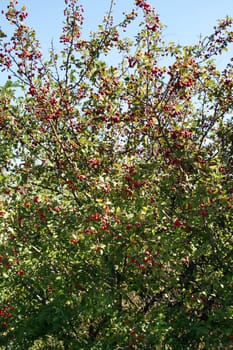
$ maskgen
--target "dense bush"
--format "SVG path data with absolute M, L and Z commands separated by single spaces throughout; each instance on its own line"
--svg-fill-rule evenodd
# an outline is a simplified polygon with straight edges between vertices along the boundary
M 137 0 L 132 12 L 124 15 L 121 22 L 116 24 L 110 9 L 98 31 L 87 38 L 82 38 L 83 10 L 76 0 L 66 0 L 64 27 L 60 39 L 62 46 L 61 53 L 52 49 L 48 60 L 44 60 L 34 31 L 26 25 L 26 8 L 19 9 L 13 0 L 4 13 L 14 31 L 11 39 L 1 34 L 0 63 L 2 71 L 8 71 L 9 79 L 0 94 L 0 134 L 1 196 L 0 207 L 1 271 L 0 290 L 1 346 L 6 349 L 177 349 L 230 349 L 232 345 L 232 267 L 233 201 L 232 61 L 220 72 L 214 61 L 233 40 L 232 21 L 229 17 L 219 21 L 212 34 L 192 46 L 185 47 L 163 41 L 163 26 L 154 9 L 144 0 Z M 134 39 L 125 38 L 128 27 L 138 18 L 142 20 Z M 113 55 L 122 58 L 118 63 L 111 62 Z

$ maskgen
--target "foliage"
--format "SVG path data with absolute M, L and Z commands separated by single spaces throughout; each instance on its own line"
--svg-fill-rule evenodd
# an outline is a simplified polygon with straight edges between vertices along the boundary
M 163 42 L 163 26 L 154 9 L 144 0 L 137 0 L 132 10 L 117 25 L 112 17 L 112 5 L 99 30 L 87 39 L 82 37 L 84 15 L 83 8 L 74 0 L 66 0 L 64 27 L 60 39 L 63 48 L 58 52 L 52 49 L 48 60 L 44 60 L 34 30 L 26 26 L 27 8 L 18 9 L 16 0 L 11 0 L 5 14 L 14 31 L 11 40 L 3 37 L 0 42 L 0 66 L 3 71 L 8 71 L 9 80 L 0 91 L 0 126 L 1 204 L 0 217 L 1 261 L 0 302 L 1 332 L 0 345 L 8 349 L 152 349 L 230 349 L 232 345 L 232 237 L 233 231 L 232 86 L 232 61 L 220 73 L 214 62 L 233 40 L 232 19 L 228 17 L 220 21 L 212 34 L 192 46 L 184 46 Z M 135 40 L 124 38 L 127 29 L 138 17 L 141 21 Z M 122 58 L 116 65 L 108 59 L 113 53 Z

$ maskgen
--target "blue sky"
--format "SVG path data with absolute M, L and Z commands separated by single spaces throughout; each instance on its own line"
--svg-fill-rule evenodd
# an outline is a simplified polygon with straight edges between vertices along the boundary
M 216 23 L 217 19 L 221 18 L 227 15 L 233 16 L 233 0 L 147 0 L 154 6 L 156 11 L 160 16 L 162 22 L 167 25 L 164 38 L 168 41 L 178 42 L 182 44 L 192 44 L 196 42 L 201 34 L 204 36 L 210 33 L 212 28 Z M 51 39 L 54 39 L 55 45 L 58 40 L 62 25 L 64 4 L 64 0 L 18 0 L 20 5 L 25 5 L 29 14 L 28 23 L 35 28 L 38 37 L 42 44 L 43 50 L 46 53 L 50 47 Z M 110 0 L 80 0 L 84 7 L 85 11 L 85 31 L 94 30 L 101 21 L 110 4 Z M 131 8 L 134 0 L 116 0 L 115 14 L 116 18 L 120 18 L 121 13 Z M 0 8 L 6 6 L 9 0 L 0 0 Z M 226 58 L 222 57 L 219 61 L 220 65 L 224 65 Z M 5 29 L 4 24 L 0 22 L 3 30 Z M 233 47 L 229 52 L 233 56 Z

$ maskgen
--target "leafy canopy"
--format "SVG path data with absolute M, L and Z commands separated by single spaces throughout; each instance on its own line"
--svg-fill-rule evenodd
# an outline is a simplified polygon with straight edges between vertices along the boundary
M 163 26 L 155 10 L 144 0 L 137 0 L 129 13 L 124 14 L 119 24 L 112 16 L 113 2 L 99 29 L 88 38 L 83 38 L 82 31 L 85 13 L 76 0 L 65 0 L 64 25 L 60 39 L 62 49 L 58 53 L 52 48 L 48 60 L 44 59 L 34 30 L 26 25 L 27 12 L 25 7 L 20 8 L 16 0 L 11 0 L 4 14 L 14 30 L 11 39 L 0 32 L 0 68 L 9 74 L 8 81 L 0 90 L 0 167 L 0 272 L 0 346 L 10 349 L 185 349 L 230 349 L 232 345 L 232 267 L 233 201 L 232 59 L 221 72 L 216 67 L 215 60 L 233 42 L 232 19 L 227 16 L 215 26 L 212 34 L 192 46 L 181 46 L 163 41 Z M 132 39 L 126 37 L 129 26 L 138 18 L 140 22 L 137 35 Z M 116 64 L 110 58 L 114 55 L 120 58 Z

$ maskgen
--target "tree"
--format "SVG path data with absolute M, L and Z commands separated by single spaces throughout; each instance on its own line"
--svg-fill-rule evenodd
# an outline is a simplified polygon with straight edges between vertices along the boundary
M 76 0 L 66 0 L 64 27 L 60 39 L 63 46 L 60 53 L 52 49 L 48 60 L 44 60 L 34 31 L 26 25 L 27 8 L 18 9 L 16 1 L 11 0 L 5 14 L 14 29 L 12 39 L 2 38 L 0 56 L 1 69 L 9 72 L 9 81 L 1 91 L 1 179 L 1 283 L 0 303 L 1 333 L 0 344 L 8 349 L 140 349 L 230 349 L 232 345 L 232 217 L 233 182 L 232 175 L 232 65 L 231 61 L 221 73 L 215 65 L 215 58 L 223 52 L 233 40 L 232 19 L 227 17 L 217 24 L 212 34 L 192 46 L 182 46 L 162 41 L 163 26 L 154 9 L 144 0 L 137 0 L 131 12 L 125 15 L 117 25 L 112 17 L 113 2 L 99 29 L 86 40 L 81 34 L 84 17 L 83 10 Z M 128 26 L 138 18 L 142 21 L 134 41 L 123 36 Z M 124 58 L 114 65 L 108 59 L 113 52 Z

